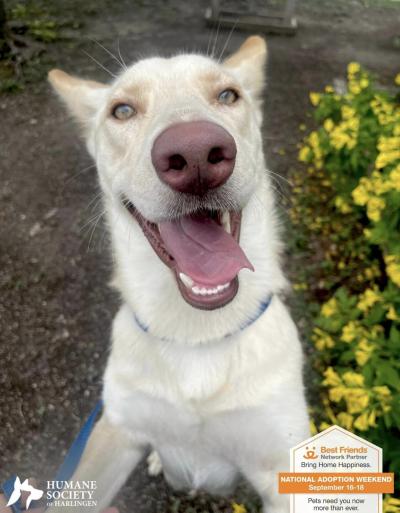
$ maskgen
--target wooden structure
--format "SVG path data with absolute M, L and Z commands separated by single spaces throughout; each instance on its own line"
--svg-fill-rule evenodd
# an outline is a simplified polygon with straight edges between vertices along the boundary
M 233 26 L 247 30 L 291 35 L 295 33 L 297 28 L 297 21 L 294 14 L 296 4 L 296 0 L 285 0 L 281 9 L 277 9 L 273 6 L 268 6 L 268 1 L 265 0 L 265 7 L 261 9 L 259 6 L 256 6 L 255 0 L 244 1 L 245 6 L 242 10 L 224 7 L 224 0 L 211 0 L 211 6 L 207 8 L 205 17 L 207 22 L 214 26 L 229 27 Z

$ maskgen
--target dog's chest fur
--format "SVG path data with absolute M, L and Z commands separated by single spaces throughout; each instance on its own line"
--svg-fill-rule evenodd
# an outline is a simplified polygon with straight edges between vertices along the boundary
M 247 430 L 257 425 L 256 436 L 265 437 L 264 423 L 259 420 L 260 412 L 269 407 L 270 415 L 261 416 L 269 422 L 274 413 L 274 395 L 284 381 L 296 379 L 300 356 L 297 344 L 291 348 L 291 357 L 285 356 L 287 342 L 293 339 L 292 332 L 293 326 L 284 322 L 281 328 L 278 318 L 286 313 L 283 307 L 277 299 L 271 306 L 271 311 L 237 336 L 213 343 L 193 347 L 157 341 L 141 331 L 135 323 L 129 308 L 123 307 L 116 318 L 114 326 L 114 343 L 105 377 L 104 394 L 112 420 L 138 434 L 144 442 L 155 448 L 161 456 L 165 476 L 176 489 L 202 488 L 214 492 L 225 493 L 228 486 L 234 482 L 237 475 L 237 457 L 240 451 L 246 451 L 246 441 L 255 436 Z M 277 377 L 275 369 L 277 361 L 281 361 L 281 375 Z

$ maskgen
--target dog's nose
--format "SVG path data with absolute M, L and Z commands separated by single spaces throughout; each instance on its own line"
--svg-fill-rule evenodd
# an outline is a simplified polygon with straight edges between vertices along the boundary
M 194 121 L 192 122 L 184 122 L 172 125 L 162 132 L 155 141 L 152 150 L 152 162 L 160 179 L 174 190 L 197 195 L 202 195 L 209 190 L 220 186 L 226 182 L 232 173 L 235 164 L 236 146 L 234 139 L 224 128 L 214 123 L 206 121 Z

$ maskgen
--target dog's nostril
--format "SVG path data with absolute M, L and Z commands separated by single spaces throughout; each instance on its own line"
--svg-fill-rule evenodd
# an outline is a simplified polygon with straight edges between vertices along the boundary
M 187 163 L 185 159 L 182 155 L 176 154 L 175 154 L 169 157 L 169 169 L 178 170 L 178 171 L 183 170 Z
M 221 147 L 213 147 L 210 151 L 208 155 L 208 162 L 212 164 L 216 164 L 224 160 L 225 158 L 223 150 Z

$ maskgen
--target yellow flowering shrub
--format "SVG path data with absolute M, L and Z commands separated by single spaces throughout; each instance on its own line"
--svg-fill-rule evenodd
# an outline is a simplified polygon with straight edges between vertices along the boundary
M 310 306 L 311 338 L 314 348 L 314 366 L 321 379 L 319 386 L 319 404 L 312 408 L 312 427 L 317 431 L 336 424 L 355 432 L 383 448 L 386 469 L 400 474 L 400 91 L 393 87 L 393 93 L 381 91 L 374 84 L 372 77 L 356 62 L 347 65 L 347 91 L 338 95 L 330 85 L 322 92 L 311 92 L 310 101 L 314 108 L 316 127 L 306 134 L 299 148 L 299 160 L 303 165 L 291 176 L 294 186 L 290 216 L 294 228 L 297 249 L 306 254 L 308 264 L 301 281 L 311 283 L 307 290 L 301 290 Z M 384 512 L 400 511 L 400 499 L 386 497 Z M 400 73 L 395 79 L 395 85 L 400 86 Z
M 400 499 L 399 499 L 392 497 L 386 496 L 383 502 L 383 513 L 400 513 Z

